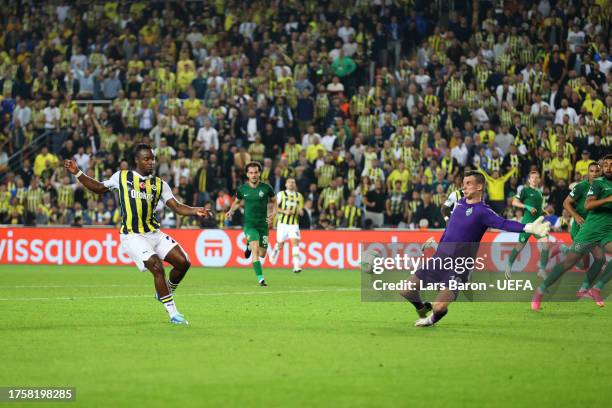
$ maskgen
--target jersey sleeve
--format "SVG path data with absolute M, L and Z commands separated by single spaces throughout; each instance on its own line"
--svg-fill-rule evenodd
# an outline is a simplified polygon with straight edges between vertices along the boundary
M 105 180 L 102 182 L 104 186 L 110 190 L 118 190 L 120 187 L 120 171 L 116 171 L 108 180 Z
M 236 191 L 236 198 L 240 200 L 244 199 L 244 197 L 240 186 Z
M 569 195 L 574 201 L 576 201 L 580 199 L 584 192 L 583 190 L 584 188 L 584 184 L 582 183 L 577 183 L 571 191 Z
M 588 197 L 595 196 L 593 197 L 598 198 L 600 197 L 602 192 L 603 192 L 603 188 L 602 184 L 595 180 L 592 184 L 586 195 Z
M 482 222 L 486 227 L 498 229 L 510 232 L 515 232 L 519 233 L 524 231 L 524 224 L 514 221 L 506 219 L 498 215 L 489 207 L 485 207 L 482 211 Z
M 155 207 L 154 212 L 159 213 L 163 212 L 165 207 L 164 203 L 160 200 L 161 201 L 158 201 L 156 208 Z
M 522 202 L 523 202 L 524 198 L 525 198 L 524 195 L 525 190 L 524 186 L 519 186 L 517 193 L 515 196 L 515 198 Z
M 274 190 L 270 184 L 266 184 L 266 185 L 268 189 L 268 196 L 269 198 L 273 198 L 277 195 L 276 194 Z
M 164 204 L 171 199 L 175 198 L 169 185 L 164 181 L 162 181 L 162 188 L 161 199 Z
M 280 205 L 282 201 L 282 192 L 280 192 L 276 194 L 276 201 L 278 205 Z

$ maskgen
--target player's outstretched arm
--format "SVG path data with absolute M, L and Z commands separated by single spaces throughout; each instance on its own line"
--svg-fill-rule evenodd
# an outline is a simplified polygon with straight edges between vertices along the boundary
M 484 213 L 483 218 L 483 223 L 488 227 L 516 233 L 525 232 L 544 236 L 548 235 L 550 228 L 550 222 L 544 222 L 544 218 L 540 217 L 531 223 L 525 224 L 503 218 L 498 215 L 491 209 L 487 209 Z
M 234 213 L 240 205 L 241 199 L 234 197 L 234 200 L 231 205 L 229 210 L 227 211 L 226 216 L 227 220 L 231 219 Z
M 81 171 L 74 160 L 64 160 L 64 167 L 70 174 L 74 175 L 77 179 L 84 187 L 93 192 L 99 194 L 104 194 L 110 190 L 102 183 L 88 176 Z
M 272 196 L 269 201 L 268 204 L 268 214 L 267 219 L 268 225 L 271 225 L 277 213 L 277 206 L 276 197 Z
M 205 218 L 212 216 L 212 213 L 208 209 L 201 207 L 192 207 L 179 202 L 175 198 L 171 198 L 165 203 L 171 210 L 177 214 L 184 216 L 197 216 Z
M 480 165 L 476 165 L 476 170 L 483 175 L 483 176 L 487 182 L 488 182 L 492 180 L 491 176 L 487 175 L 489 174 L 481 168 Z
M 516 173 L 518 173 L 517 168 L 515 168 L 513 167 L 512 169 L 501 177 L 504 182 L 505 182 L 509 179 Z
M 595 196 L 588 196 L 585 202 L 585 209 L 589 211 L 590 211 L 599 207 L 607 203 L 612 203 L 612 196 L 610 196 L 600 199 L 596 199 Z

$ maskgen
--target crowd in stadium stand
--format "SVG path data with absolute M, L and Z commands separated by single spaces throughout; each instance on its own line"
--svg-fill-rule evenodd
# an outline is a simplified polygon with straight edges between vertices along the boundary
M 560 231 L 568 228 L 569 218 L 561 206 L 572 184 L 585 176 L 589 163 L 612 150 L 612 69 L 610 21 L 612 7 L 607 0 L 548 0 L 489 2 L 454 1 L 456 10 L 440 20 L 439 2 L 395 0 L 313 1 L 217 1 L 203 2 L 103 2 L 40 2 L 35 6 L 3 1 L 0 36 L 0 224 L 116 225 L 121 219 L 113 193 L 98 196 L 85 190 L 63 170 L 63 159 L 73 159 L 90 176 L 101 180 L 132 166 L 131 146 L 142 141 L 153 145 L 158 165 L 155 172 L 170 184 L 176 197 L 187 204 L 210 207 L 217 217 L 207 220 L 180 218 L 168 210 L 159 215 L 163 227 L 227 227 L 239 224 L 241 218 L 223 219 L 238 185 L 244 182 L 244 165 L 253 160 L 263 163 L 262 179 L 280 192 L 288 177 L 295 177 L 306 204 L 302 228 L 381 227 L 444 228 L 440 207 L 450 193 L 459 189 L 463 172 L 471 168 L 485 171 L 490 205 L 506 217 L 520 220 L 521 212 L 509 205 L 531 169 L 542 173 L 546 215 Z

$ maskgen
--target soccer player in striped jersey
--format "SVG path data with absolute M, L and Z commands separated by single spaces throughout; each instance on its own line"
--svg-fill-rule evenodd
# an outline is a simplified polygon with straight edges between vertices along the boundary
M 277 242 L 271 255 L 271 262 L 276 263 L 278 256 L 286 241 L 290 239 L 292 247 L 292 253 L 293 273 L 300 273 L 302 270 L 299 261 L 299 246 L 300 240 L 299 221 L 299 217 L 303 215 L 304 200 L 302 194 L 297 191 L 295 178 L 289 177 L 286 181 L 286 190 L 280 192 L 276 195 L 278 219 L 277 232 Z
M 440 208 L 441 212 L 444 217 L 445 221 L 447 221 L 457 205 L 458 201 L 464 197 L 463 190 L 457 190 L 452 192 L 451 192 L 446 200 Z
M 148 269 L 153 275 L 157 298 L 164 306 L 170 317 L 170 322 L 174 324 L 188 324 L 187 320 L 178 311 L 174 302 L 173 293 L 191 265 L 186 253 L 174 239 L 159 230 L 160 225 L 155 212 L 157 206 L 160 201 L 178 215 L 208 217 L 212 214 L 208 209 L 191 207 L 178 202 L 173 195 L 168 184 L 153 173 L 155 166 L 155 157 L 150 146 L 146 144 L 138 144 L 134 150 L 135 170 L 120 170 L 113 174 L 110 179 L 100 182 L 84 174 L 73 160 L 66 160 L 64 164 L 66 170 L 75 176 L 84 187 L 97 194 L 103 194 L 111 190 L 118 191 L 122 220 L 120 231 L 121 246 L 141 271 Z M 172 265 L 168 280 L 166 280 L 162 259 Z

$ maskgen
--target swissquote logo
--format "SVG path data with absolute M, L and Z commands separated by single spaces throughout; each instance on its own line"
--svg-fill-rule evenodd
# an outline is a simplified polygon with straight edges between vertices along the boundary
M 224 230 L 206 230 L 201 232 L 196 240 L 195 250 L 198 260 L 202 266 L 225 266 L 231 258 L 232 252 L 232 242 Z

